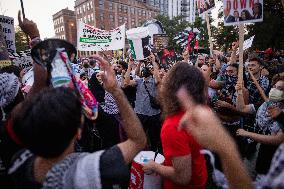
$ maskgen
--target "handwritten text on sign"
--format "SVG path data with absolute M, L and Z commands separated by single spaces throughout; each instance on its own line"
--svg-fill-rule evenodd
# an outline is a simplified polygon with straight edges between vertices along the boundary
M 14 23 L 14 19 L 10 17 L 5 17 L 7 16 L 0 15 L 0 23 L 2 27 L 2 31 L 4 35 L 4 38 L 6 42 L 7 48 L 9 52 L 14 52 L 16 51 L 15 42 L 15 34 Z

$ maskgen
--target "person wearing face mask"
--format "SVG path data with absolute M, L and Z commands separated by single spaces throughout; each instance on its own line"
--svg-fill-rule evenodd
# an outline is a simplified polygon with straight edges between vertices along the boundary
M 239 94 L 237 99 L 238 109 L 243 112 L 252 114 L 256 112 L 255 127 L 258 133 L 250 132 L 246 131 L 242 129 L 237 130 L 237 135 L 247 137 L 252 139 L 257 142 L 261 143 L 258 155 L 256 166 L 256 170 L 259 175 L 267 174 L 270 166 L 273 155 L 278 147 L 284 140 L 284 134 L 281 128 L 283 125 L 284 99 L 284 77 L 278 77 L 275 81 L 275 83 L 269 93 L 269 100 L 261 105 L 257 111 L 253 104 L 244 105 L 242 94 Z M 242 86 L 239 82 L 236 89 L 241 91 Z
M 240 112 L 236 109 L 235 104 L 236 106 L 236 93 L 235 86 L 237 82 L 238 76 L 238 64 L 230 64 L 226 69 L 226 73 L 224 76 L 224 84 L 222 88 L 218 91 L 217 95 L 214 99 L 215 99 L 214 103 L 214 108 L 222 122 L 223 126 L 227 129 L 232 136 L 233 137 L 237 140 L 236 133 L 235 135 L 236 131 L 240 126 Z M 246 93 L 246 96 L 245 98 L 247 101 L 248 97 L 248 93 Z

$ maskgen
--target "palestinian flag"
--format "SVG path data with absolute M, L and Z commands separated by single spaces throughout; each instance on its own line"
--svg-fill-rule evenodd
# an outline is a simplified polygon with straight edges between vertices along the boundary
M 127 31 L 126 34 L 129 41 L 130 49 L 132 56 L 135 60 L 142 60 L 149 56 L 150 54 L 151 49 L 150 46 L 150 39 L 149 32 L 147 27 L 141 27 L 137 28 L 134 28 Z

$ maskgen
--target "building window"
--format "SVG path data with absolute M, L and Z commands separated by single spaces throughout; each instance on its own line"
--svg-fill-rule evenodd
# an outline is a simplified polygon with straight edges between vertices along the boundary
M 87 20 L 85 16 L 84 19 L 84 23 L 87 23 Z
M 131 13 L 134 14 L 135 14 L 135 8 L 132 7 L 131 9 Z
M 91 0 L 90 5 L 91 9 L 93 9 L 93 2 Z
M 118 11 L 121 12 L 122 12 L 122 5 L 118 5 Z
M 127 13 L 128 11 L 128 7 L 126 6 L 124 6 L 124 13 Z
M 111 2 L 109 2 L 109 10 L 113 10 L 113 3 Z
M 78 7 L 77 11 L 77 15 L 80 14 L 79 9 Z
M 83 12 L 87 11 L 86 10 L 86 6 L 84 4 L 83 6 Z
M 103 0 L 99 0 L 99 8 L 103 9 L 104 7 L 104 1 Z
M 100 15 L 100 20 L 102 20 L 103 22 L 104 18 L 104 14 L 102 12 Z
M 63 17 L 60 17 L 60 23 L 63 23 Z
M 94 19 L 93 14 L 91 14 L 91 21 L 95 20 Z
M 90 7 L 88 2 L 87 5 L 87 10 L 90 10 Z
M 82 13 L 82 10 L 80 6 L 79 9 L 79 13 Z
M 138 15 L 141 16 L 141 10 L 138 9 Z
M 114 22 L 114 16 L 113 15 L 109 15 L 110 21 L 113 22 Z
M 61 30 L 62 31 L 64 31 L 64 27 L 62 25 Z
M 119 19 L 119 23 L 120 25 L 123 21 L 123 17 L 120 16 Z
M 91 20 L 90 15 L 88 15 L 88 22 L 92 21 Z

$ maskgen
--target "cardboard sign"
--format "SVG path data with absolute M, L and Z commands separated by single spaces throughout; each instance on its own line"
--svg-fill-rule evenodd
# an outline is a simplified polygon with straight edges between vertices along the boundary
M 2 31 L 4 35 L 4 38 L 6 42 L 6 44 L 8 51 L 12 52 L 16 52 L 15 41 L 15 35 L 14 22 L 14 18 L 8 17 L 1 15 L 0 16 L 0 23 L 2 27 Z
M 214 8 L 215 8 L 215 1 L 213 0 L 197 0 L 197 7 L 200 15 L 201 14 L 208 13 L 210 11 Z
M 224 14 L 224 25 L 226 26 L 233 25 L 237 25 L 241 23 L 263 22 L 263 0 L 223 0 Z
M 83 51 L 103 51 L 114 50 L 123 49 L 125 45 L 125 24 L 113 30 L 108 31 L 99 29 L 79 21 L 78 24 L 78 50 Z
M 155 34 L 153 37 L 153 44 L 155 49 L 159 52 L 165 49 L 166 48 L 167 48 L 169 40 L 169 37 L 165 34 Z

